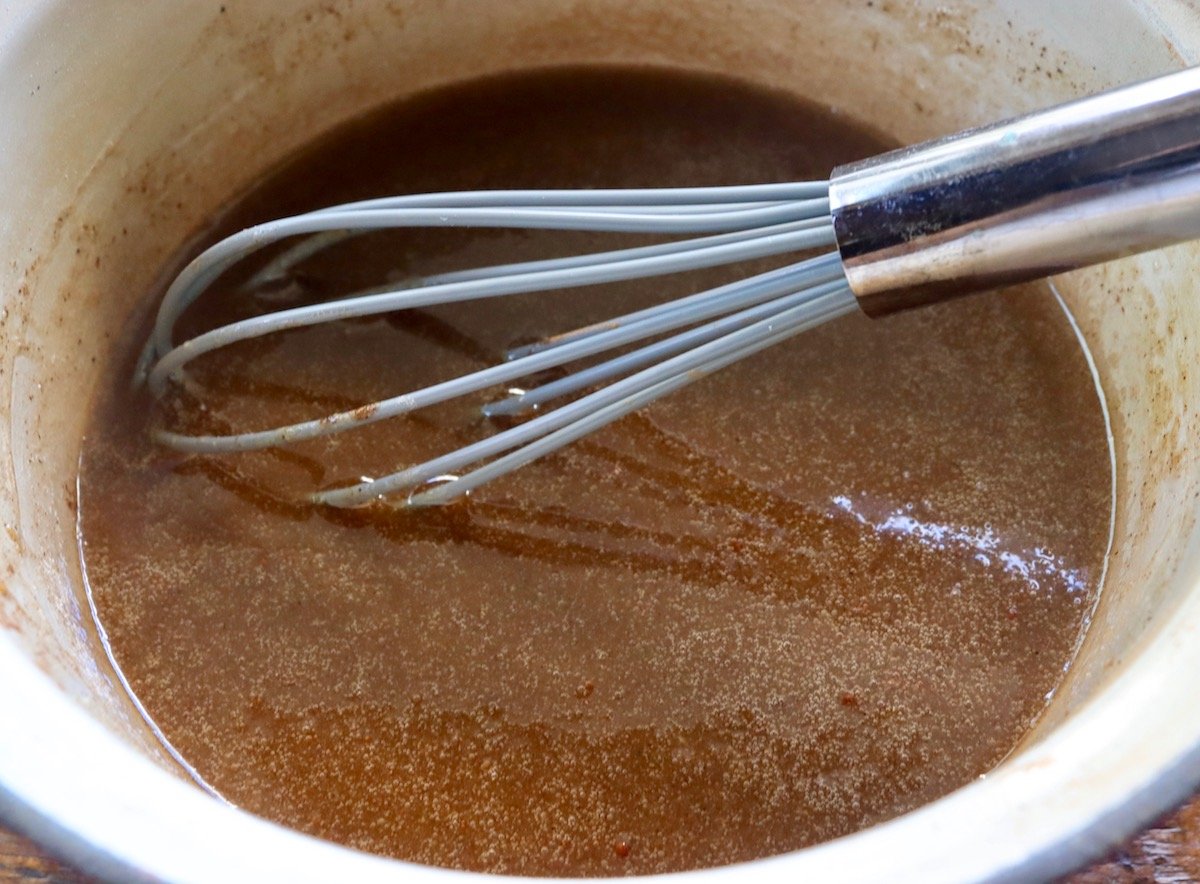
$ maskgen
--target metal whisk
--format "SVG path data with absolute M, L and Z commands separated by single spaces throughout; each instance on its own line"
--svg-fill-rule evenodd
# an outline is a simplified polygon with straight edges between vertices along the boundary
M 156 430 L 157 441 L 181 451 L 199 453 L 250 451 L 335 434 L 489 388 L 509 387 L 508 396 L 483 408 L 488 417 L 538 409 L 549 401 L 590 390 L 572 401 L 465 447 L 385 476 L 313 494 L 314 502 L 347 507 L 403 492 L 410 507 L 445 503 L 735 361 L 858 308 L 873 317 L 966 293 L 1035 278 L 1200 236 L 1200 67 L 833 170 L 829 181 L 729 187 L 574 191 L 489 191 L 392 197 L 337 206 L 255 226 L 220 241 L 193 260 L 168 287 L 136 376 L 158 398 L 191 360 L 236 342 L 298 327 L 425 306 L 654 276 L 830 247 L 829 253 L 513 350 L 505 363 L 360 407 L 282 427 L 221 435 L 192 435 Z M 175 345 L 172 338 L 179 316 L 227 269 L 268 244 L 303 235 L 255 275 L 259 281 L 280 276 L 305 259 L 354 234 L 386 228 L 466 226 L 654 233 L 685 236 L 672 242 L 570 257 L 494 266 L 426 277 L 402 289 L 374 291 L 234 322 Z M 529 389 L 512 389 L 521 379 L 563 364 L 581 366 L 561 379 Z

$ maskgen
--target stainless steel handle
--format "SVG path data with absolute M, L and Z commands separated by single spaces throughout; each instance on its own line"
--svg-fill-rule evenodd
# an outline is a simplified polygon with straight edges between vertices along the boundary
M 865 313 L 875 316 L 957 295 L 1041 277 L 1200 236 L 1200 71 L 1197 67 L 835 169 L 830 180 L 831 207 L 838 245 L 850 285 Z

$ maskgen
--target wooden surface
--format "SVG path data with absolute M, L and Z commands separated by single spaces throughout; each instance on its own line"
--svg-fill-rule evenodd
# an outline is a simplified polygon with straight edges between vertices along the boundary
M 52 859 L 31 842 L 4 828 L 0 828 L 0 881 L 27 884 L 41 884 L 48 881 L 57 884 L 75 884 L 89 880 Z
M 1159 824 L 1150 828 L 1099 864 L 1066 879 L 1067 884 L 1187 884 L 1200 881 L 1200 795 L 1191 803 Z M 30 842 L 0 827 L 0 882 L 78 884 L 89 880 L 54 860 Z

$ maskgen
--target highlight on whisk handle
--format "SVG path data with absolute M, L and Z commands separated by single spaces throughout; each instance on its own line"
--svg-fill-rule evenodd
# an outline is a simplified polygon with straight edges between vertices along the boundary
M 1200 236 L 1200 67 L 1196 67 L 835 169 L 830 180 L 831 213 L 846 275 L 863 311 L 873 317 L 957 295 L 1038 278 Z

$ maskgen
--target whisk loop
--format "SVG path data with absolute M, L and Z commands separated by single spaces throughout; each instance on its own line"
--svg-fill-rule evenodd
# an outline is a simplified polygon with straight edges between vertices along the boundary
M 138 378 L 159 398 L 190 361 L 234 343 L 285 330 L 424 306 L 649 277 L 832 246 L 834 239 L 826 182 L 734 187 L 575 191 L 491 191 L 394 197 L 337 206 L 249 228 L 215 244 L 191 262 L 168 289 L 138 367 Z M 516 349 L 501 364 L 356 408 L 284 426 L 220 435 L 192 435 L 158 429 L 157 441 L 186 453 L 222 453 L 257 450 L 339 433 L 584 360 L 652 338 L 654 342 L 585 367 L 565 377 L 484 406 L 485 416 L 514 415 L 616 378 L 622 379 L 547 413 L 440 458 L 342 488 L 317 492 L 314 502 L 348 507 L 407 490 L 410 507 L 445 503 L 717 369 L 854 307 L 837 255 L 831 253 Z M 441 226 L 536 228 L 694 235 L 663 243 L 590 254 L 457 271 L 421 278 L 402 288 L 386 288 L 234 322 L 174 345 L 174 330 L 180 316 L 223 272 L 262 248 L 288 237 L 302 237 L 250 277 L 253 286 L 284 277 L 303 261 L 360 233 L 387 228 Z

